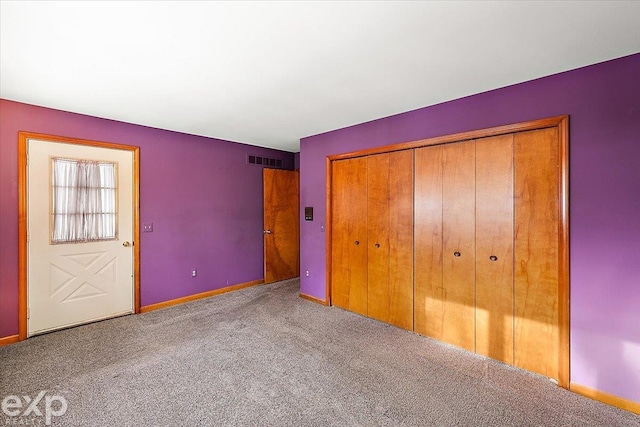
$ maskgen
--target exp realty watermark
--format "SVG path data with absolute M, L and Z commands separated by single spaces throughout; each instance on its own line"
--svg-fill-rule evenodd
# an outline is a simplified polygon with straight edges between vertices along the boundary
M 4 422 L 0 422 L 0 426 L 36 426 L 43 425 L 50 426 L 52 422 L 52 418 L 61 416 L 66 413 L 68 405 L 64 396 L 58 395 L 48 395 L 46 389 L 39 392 L 37 396 L 33 398 L 27 395 L 19 396 L 15 395 L 11 395 L 4 397 L 1 403 L 1 408 L 2 412 L 5 416 Z

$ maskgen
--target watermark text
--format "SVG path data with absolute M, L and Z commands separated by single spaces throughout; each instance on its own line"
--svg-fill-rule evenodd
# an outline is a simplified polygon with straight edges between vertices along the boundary
M 44 425 L 49 426 L 51 425 L 53 417 L 58 417 L 63 415 L 67 412 L 68 405 L 65 397 L 60 395 L 48 395 L 46 389 L 39 392 L 37 396 L 33 398 L 27 395 L 20 396 L 14 395 L 5 396 L 1 403 L 1 410 L 8 418 L 5 419 L 4 425 L 41 425 L 42 418 L 44 417 Z

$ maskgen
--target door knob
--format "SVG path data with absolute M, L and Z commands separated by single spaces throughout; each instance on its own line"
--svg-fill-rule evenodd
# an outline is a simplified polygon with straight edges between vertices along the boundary
M 128 241 L 124 241 L 123 244 L 124 247 L 130 247 L 132 244 Z
M 354 243 L 355 245 L 359 245 L 360 243 L 357 239 Z
M 377 248 L 381 247 L 380 246 L 380 244 L 379 243 L 375 243 L 374 247 L 375 246 Z
M 270 230 L 263 230 L 263 234 L 272 234 L 272 231 Z
M 461 253 L 457 251 L 455 253 L 454 251 L 454 256 L 456 257 L 460 257 L 461 255 Z
M 497 261 L 498 257 L 497 259 L 497 256 L 493 255 L 488 258 L 492 261 Z

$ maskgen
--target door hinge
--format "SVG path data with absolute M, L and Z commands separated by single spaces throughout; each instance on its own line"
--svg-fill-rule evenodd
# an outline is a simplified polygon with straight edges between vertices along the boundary
M 27 319 L 30 319 L 30 308 L 27 308 Z

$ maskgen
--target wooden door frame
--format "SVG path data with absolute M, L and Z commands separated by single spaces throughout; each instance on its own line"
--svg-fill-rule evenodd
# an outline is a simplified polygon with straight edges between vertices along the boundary
M 558 132 L 558 140 L 560 169 L 558 175 L 559 183 L 558 208 L 559 212 L 558 231 L 558 245 L 559 250 L 558 263 L 558 294 L 559 358 L 558 385 L 568 390 L 570 383 L 570 328 L 569 295 L 570 291 L 569 274 L 569 127 L 569 115 L 562 115 L 553 117 L 470 131 L 378 147 L 358 151 L 326 156 L 326 220 L 325 224 L 326 240 L 326 266 L 325 305 L 331 305 L 331 296 L 332 210 L 332 181 L 331 177 L 333 161 L 365 156 L 394 151 L 414 149 L 427 146 L 453 143 L 512 133 L 536 130 L 546 128 L 556 128 Z
M 18 305 L 19 327 L 18 340 L 25 340 L 27 336 L 27 305 L 28 283 L 27 279 L 28 271 L 27 243 L 28 183 L 28 170 L 27 159 L 28 140 L 35 139 L 55 143 L 73 144 L 94 147 L 130 151 L 133 155 L 133 232 L 134 246 L 133 244 L 134 313 L 140 313 L 140 233 L 139 220 L 140 216 L 139 175 L 139 147 L 120 144 L 87 140 L 44 134 L 20 131 L 18 135 L 18 212 L 19 216 L 18 225 Z

